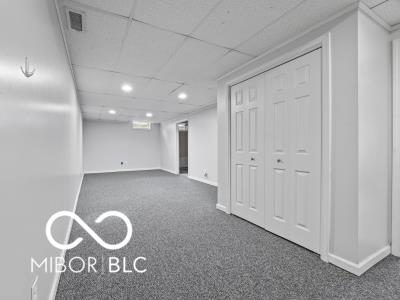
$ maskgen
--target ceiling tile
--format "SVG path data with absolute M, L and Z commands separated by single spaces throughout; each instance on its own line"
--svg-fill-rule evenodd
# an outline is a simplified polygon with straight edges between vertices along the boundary
M 78 90 L 88 91 L 100 93 L 105 93 L 108 88 L 107 86 L 112 76 L 112 73 L 91 68 L 87 68 L 78 66 L 74 66 L 74 73 L 76 78 Z
M 190 34 L 193 30 L 200 22 L 212 9 L 220 0 L 209 0 L 205 1 L 193 0 L 139 0 L 135 9 L 134 18 L 144 22 L 148 23 L 173 31 L 185 34 Z
M 376 6 L 373 10 L 376 14 L 382 18 L 385 22 L 392 26 L 399 24 L 400 24 L 400 1 L 398 0 L 388 0 L 380 5 Z
M 111 121 L 117 121 L 118 115 L 112 115 L 105 111 L 101 113 L 100 112 L 100 117 L 98 117 L 102 120 Z
M 145 90 L 147 86 L 151 79 L 141 77 L 137 77 L 129 75 L 118 73 L 114 73 L 114 75 L 108 86 L 109 86 L 109 91 L 107 91 L 111 94 L 125 96 L 136 97 L 142 94 Z M 129 85 L 133 88 L 132 92 L 127 93 L 121 90 L 121 86 L 125 84 Z
M 216 79 L 221 76 L 229 72 L 247 62 L 254 58 L 255 57 L 251 56 L 235 51 L 230 51 L 214 64 L 212 68 L 210 69 L 211 75 L 212 77 Z
M 100 113 L 102 114 L 83 113 L 83 118 L 86 120 L 92 120 L 111 121 L 122 122 L 127 123 L 127 126 L 131 126 L 131 121 L 149 121 L 152 123 L 159 123 L 163 121 L 176 118 L 184 114 L 174 113 L 170 113 L 162 112 L 155 114 L 153 118 L 146 118 L 143 111 L 131 109 L 125 114 L 111 115 L 106 112 Z
M 97 118 L 103 110 L 103 107 L 101 106 L 83 105 L 81 107 L 83 115 L 84 114 L 97 115 Z
M 172 103 L 176 103 L 189 104 L 193 105 L 200 106 L 213 103 L 216 103 L 217 97 L 217 93 L 216 89 L 212 89 L 201 87 L 190 85 L 184 85 L 168 96 L 168 101 Z M 178 94 L 183 92 L 186 93 L 188 97 L 184 100 L 180 100 L 178 97 Z
M 107 0 L 74 0 L 77 2 L 82 4 L 87 5 L 104 10 L 110 12 L 128 17 L 132 9 L 133 5 L 135 2 L 135 0 L 111 0 L 113 1 Z
M 299 4 L 301 0 L 282 1 L 280 0 L 255 0 L 251 1 L 235 0 L 224 0 L 204 21 L 195 31 L 193 35 L 197 38 L 230 48 L 233 48 L 249 38 L 264 27 L 277 19 L 287 11 Z
M 152 79 L 143 92 L 138 95 L 138 97 L 153 99 L 166 100 L 169 94 L 173 91 L 177 89 L 177 88 L 182 85 L 175 82 L 170 82 L 153 79 Z
M 131 26 L 127 37 L 124 43 L 116 68 L 119 71 L 130 74 L 151 77 L 163 66 L 184 41 L 184 37 L 180 35 L 163 30 L 138 22 L 133 22 Z
M 227 51 L 226 49 L 209 44 L 189 37 L 184 44 L 157 76 L 159 78 L 173 81 L 191 83 L 195 82 L 200 85 L 207 85 L 212 84 L 214 80 L 209 76 L 209 70 L 215 62 L 223 56 Z
M 120 115 L 117 117 L 117 121 L 124 122 L 131 122 L 133 120 L 132 116 L 128 115 Z
M 123 97 L 108 95 L 100 94 L 89 92 L 79 91 L 78 94 L 81 105 L 86 106 L 102 106 L 106 107 L 110 109 L 112 108 L 123 107 L 128 107 L 132 105 L 132 100 L 134 99 L 127 97 Z
M 272 48 L 290 39 L 303 32 L 312 26 L 326 19 L 353 3 L 357 2 L 357 0 L 338 0 L 332 1 L 308 0 L 271 25 L 266 28 L 256 35 L 238 47 L 237 48 L 238 50 L 255 55 L 259 55 L 267 50 Z
M 114 109 L 117 111 L 117 115 L 126 113 L 129 109 L 133 109 L 140 110 L 144 112 L 149 111 L 154 112 L 152 113 L 158 112 L 181 113 L 190 111 L 196 106 L 184 103 L 184 104 L 158 100 L 142 99 L 100 94 L 84 92 L 79 92 L 79 98 L 82 105 L 87 106 L 97 106 L 104 107 L 108 112 L 108 109 Z
M 78 65 L 100 68 L 106 69 L 110 69 L 114 66 L 120 50 L 124 33 L 128 25 L 128 21 L 119 17 L 115 17 L 94 11 L 85 11 L 86 19 L 86 26 L 85 31 L 79 32 L 69 29 L 64 17 L 64 25 L 70 53 L 72 62 Z
M 370 8 L 380 4 L 387 1 L 388 0 L 363 0 L 361 1 L 365 4 Z
M 133 97 L 139 95 L 146 89 L 146 85 L 150 82 L 150 79 L 138 77 L 133 76 L 114 72 L 82 67 L 78 66 L 74 66 L 75 75 L 77 80 L 78 89 L 84 91 L 117 95 L 124 96 L 128 96 Z M 128 84 L 132 86 L 133 90 L 131 93 L 127 94 L 120 89 L 123 84 Z
M 125 113 L 127 114 L 123 114 L 118 116 L 118 120 L 131 122 L 132 121 L 148 121 L 152 123 L 157 123 L 162 121 L 166 119 L 170 119 L 178 116 L 181 114 L 177 113 L 159 112 L 153 113 L 153 117 L 152 118 L 148 118 L 146 117 L 144 112 L 140 110 L 130 109 L 130 110 Z

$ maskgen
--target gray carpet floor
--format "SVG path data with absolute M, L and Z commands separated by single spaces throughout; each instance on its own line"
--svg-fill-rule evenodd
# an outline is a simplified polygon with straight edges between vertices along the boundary
M 148 271 L 142 274 L 104 273 L 83 272 L 76 274 L 69 271 L 61 275 L 56 299 L 400 299 L 400 260 L 390 255 L 359 278 L 330 264 L 322 262 L 318 255 L 266 231 L 239 218 L 216 210 L 217 188 L 191 180 L 183 176 L 177 176 L 161 171 L 144 171 L 107 174 L 85 175 L 76 213 L 108 243 L 119 243 L 125 236 L 125 225 L 116 218 L 110 218 L 97 225 L 94 221 L 101 213 L 110 210 L 121 211 L 129 217 L 133 225 L 133 235 L 129 244 L 120 250 L 112 251 L 105 250 L 92 239 L 76 222 L 73 226 L 70 241 L 82 236 L 84 240 L 79 246 L 66 252 L 66 259 L 76 256 L 93 256 L 99 258 L 110 256 L 126 257 L 132 260 L 138 256 L 147 257 L 145 265 Z

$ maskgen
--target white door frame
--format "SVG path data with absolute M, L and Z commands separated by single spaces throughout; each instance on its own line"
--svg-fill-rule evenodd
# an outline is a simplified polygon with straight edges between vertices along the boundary
M 331 66 L 331 37 L 329 32 L 309 43 L 258 67 L 254 70 L 241 75 L 225 83 L 223 89 L 228 101 L 227 109 L 229 117 L 228 122 L 228 149 L 229 169 L 227 172 L 229 186 L 226 190 L 227 195 L 227 199 L 231 199 L 230 189 L 231 187 L 231 159 L 230 155 L 231 151 L 231 142 L 230 138 L 231 134 L 230 107 L 230 87 L 252 77 L 265 72 L 280 65 L 319 48 L 322 48 L 322 60 L 321 64 L 322 68 L 322 140 L 321 183 L 321 220 L 320 255 L 322 260 L 328 262 L 329 244 L 330 240 L 331 208 L 331 194 L 332 146 L 332 123 Z M 231 215 L 231 200 L 229 200 L 224 208 L 217 206 L 217 208 L 222 209 L 227 213 Z
M 393 127 L 392 131 L 393 137 L 393 155 L 392 178 L 392 254 L 400 257 L 400 39 L 398 39 L 393 41 Z

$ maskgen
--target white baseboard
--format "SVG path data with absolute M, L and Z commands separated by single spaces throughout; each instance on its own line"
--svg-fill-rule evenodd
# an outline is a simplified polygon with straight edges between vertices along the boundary
M 159 168 L 163 171 L 177 175 L 180 174 L 175 171 L 163 168 Z
M 157 170 L 161 170 L 160 166 L 155 168 L 143 168 L 127 169 L 123 169 L 109 170 L 105 170 L 89 171 L 85 171 L 85 174 L 92 174 L 109 173 L 124 172 L 141 171 Z
M 60 272 L 55 272 L 54 278 L 50 295 L 49 300 L 54 300 L 56 296 L 58 286 L 60 278 L 62 273 Z M 78 188 L 76 194 L 73 208 L 72 212 L 75 213 L 76 211 L 77 206 L 81 189 L 84 175 L 82 174 Z M 65 244 L 67 244 L 69 240 L 72 229 L 73 221 L 72 217 L 69 222 L 64 243 Z M 60 255 L 60 257 L 62 257 L 65 259 L 66 250 L 61 250 Z
M 366 271 L 377 263 L 384 258 L 389 255 L 391 250 L 389 244 L 381 249 L 372 254 L 362 261 L 357 264 L 335 255 L 330 253 L 328 254 L 329 262 L 345 270 L 358 276 L 362 275 Z
M 188 174 L 188 178 L 194 180 L 204 183 L 218 187 L 218 184 L 215 182 L 211 181 L 207 179 L 202 178 L 194 176 L 189 176 Z
M 216 204 L 216 209 L 220 210 L 226 213 L 227 213 L 226 207 L 223 205 L 219 203 Z

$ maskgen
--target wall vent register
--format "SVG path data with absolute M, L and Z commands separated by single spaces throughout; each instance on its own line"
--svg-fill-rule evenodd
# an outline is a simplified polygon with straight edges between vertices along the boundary
M 69 26 L 72 30 L 81 32 L 84 30 L 83 21 L 83 14 L 79 12 L 68 9 L 67 8 L 68 20 Z
M 132 124 L 132 129 L 147 130 L 151 130 L 151 123 L 149 122 L 145 122 L 133 121 Z

